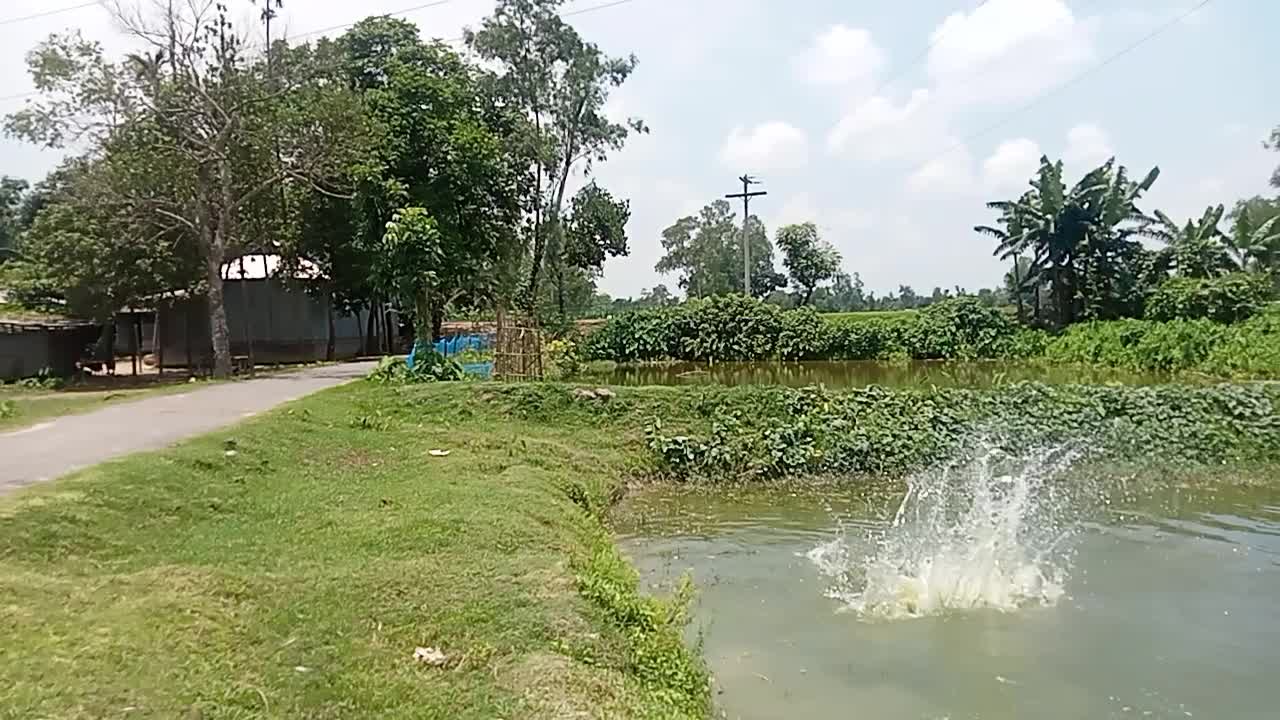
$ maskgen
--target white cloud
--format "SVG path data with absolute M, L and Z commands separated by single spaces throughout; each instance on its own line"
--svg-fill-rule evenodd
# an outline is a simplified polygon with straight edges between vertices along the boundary
M 851 28 L 838 23 L 817 36 L 811 46 L 794 61 L 796 71 L 803 80 L 811 84 L 829 86 L 848 86 L 873 79 L 886 64 L 886 54 L 874 41 L 869 31 L 861 28 Z
M 721 151 L 721 160 L 733 169 L 753 172 L 773 170 L 792 170 L 802 168 L 808 161 L 808 139 L 803 131 L 785 122 L 774 121 L 761 124 L 749 130 L 736 126 L 730 133 Z
M 831 151 L 872 159 L 915 157 L 942 147 L 948 137 L 942 117 L 937 113 L 930 113 L 931 99 L 929 91 L 917 88 L 900 106 L 885 96 L 877 96 L 857 105 L 838 122 L 828 135 L 827 144 Z
M 968 12 L 957 12 L 946 18 L 932 33 L 933 46 L 927 58 L 927 71 L 936 88 L 949 102 L 957 105 L 1014 102 L 1032 97 L 1066 79 L 1094 57 L 1095 23 L 1078 20 L 1063 0 L 991 0 Z
M 967 193 L 976 191 L 971 164 L 971 160 L 966 148 L 960 147 L 937 157 L 920 167 L 908 177 L 906 184 L 908 189 L 914 192 Z
M 1115 155 L 1115 151 L 1106 132 L 1096 124 L 1084 123 L 1071 128 L 1067 135 L 1067 145 L 1063 154 L 1064 162 L 1076 172 L 1084 172 L 1101 164 Z
M 1036 171 L 1039 166 L 1039 159 L 1043 154 L 1039 145 L 1033 140 L 1026 138 L 1018 138 L 1003 142 L 996 149 L 983 163 L 983 182 L 985 187 L 994 190 L 1005 190 L 1017 188 L 1025 183 Z
M 790 224 L 808 222 L 817 222 L 819 218 L 819 211 L 812 196 L 806 192 L 799 192 L 788 197 L 772 218 L 774 225 L 779 226 Z

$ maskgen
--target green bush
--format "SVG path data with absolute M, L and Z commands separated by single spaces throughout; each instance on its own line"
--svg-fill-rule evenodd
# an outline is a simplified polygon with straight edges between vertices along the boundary
M 966 359 L 998 357 L 1001 353 L 1005 342 L 1017 329 L 1016 324 L 995 308 L 983 304 L 974 297 L 958 297 L 933 304 L 921 310 L 907 349 L 912 357 L 919 359 Z
M 782 312 L 777 306 L 739 295 L 726 295 L 691 301 L 683 306 L 684 312 L 678 327 L 681 338 L 681 353 L 677 358 L 704 362 L 761 360 L 776 357 L 778 340 L 783 325 Z
M 782 327 L 777 344 L 777 355 L 783 360 L 818 360 L 830 357 L 834 331 L 833 325 L 825 321 L 817 311 L 810 307 L 805 307 L 785 312 L 782 317 Z
M 421 350 L 415 354 L 415 363 L 413 369 L 409 368 L 405 358 L 396 356 L 383 358 L 375 369 L 370 372 L 366 379 L 372 382 L 384 384 L 406 384 L 455 381 L 465 379 L 465 372 L 460 364 L 430 349 Z
M 1218 343 L 1212 349 L 1200 368 L 1206 372 L 1218 375 L 1259 377 L 1280 375 L 1280 306 L 1273 305 L 1247 321 L 1230 327 Z
M 1160 321 L 1206 319 L 1221 323 L 1232 323 L 1244 320 L 1254 315 L 1262 309 L 1272 290 L 1270 278 L 1253 273 L 1233 273 L 1215 278 L 1172 278 L 1164 282 L 1151 293 L 1146 302 L 1146 319 Z

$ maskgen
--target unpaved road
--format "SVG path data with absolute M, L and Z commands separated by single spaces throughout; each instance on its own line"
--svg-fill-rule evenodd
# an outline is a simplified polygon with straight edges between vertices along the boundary
M 139 451 L 159 449 L 185 439 L 224 427 L 292 400 L 362 377 L 374 367 L 374 362 L 359 362 L 305 369 L 297 372 L 201 387 L 188 393 L 163 395 L 115 405 L 89 413 L 62 417 L 0 435 L 0 495 L 28 485 L 53 479 L 85 467 Z

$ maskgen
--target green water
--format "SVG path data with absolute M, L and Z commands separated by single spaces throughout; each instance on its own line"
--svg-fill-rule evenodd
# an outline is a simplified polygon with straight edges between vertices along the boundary
M 647 491 L 628 501 L 618 522 L 622 543 L 651 589 L 668 588 L 682 573 L 691 572 L 701 591 L 689 636 L 700 644 L 715 678 L 717 707 L 730 719 L 837 718 L 981 720 L 1115 718 L 1250 720 L 1280 716 L 1280 489 L 1173 484 L 1135 492 L 1110 489 L 1072 515 L 1075 530 L 1063 555 L 1062 597 L 1013 609 L 952 610 L 902 620 L 862 616 L 832 596 L 832 580 L 815 565 L 813 551 L 841 537 L 853 564 L 876 551 L 868 538 L 884 537 L 904 488 L 886 482 L 855 491 Z
M 1160 373 L 1142 373 L 1118 369 L 1082 366 L 1069 366 L 1007 361 L 914 361 L 892 362 L 870 361 L 816 361 L 791 363 L 769 362 L 720 363 L 713 365 L 685 363 L 621 365 L 609 372 L 589 374 L 587 380 L 617 385 L 744 384 L 802 386 L 821 384 L 836 388 L 875 385 L 890 387 L 987 387 L 1019 381 L 1036 381 L 1053 384 L 1074 383 L 1148 385 L 1170 382 L 1172 375 Z

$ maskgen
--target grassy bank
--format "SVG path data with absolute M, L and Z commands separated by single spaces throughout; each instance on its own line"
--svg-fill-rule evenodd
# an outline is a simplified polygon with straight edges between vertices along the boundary
M 680 607 L 638 597 L 634 577 L 599 520 L 644 452 L 635 434 L 540 422 L 531 414 L 493 414 L 480 389 L 464 386 L 388 387 L 359 383 L 310 398 L 235 428 L 161 453 L 134 456 L 0 501 L 0 717 L 407 718 L 703 717 L 707 712 L 705 677 L 680 638 Z M 438 647 L 447 657 L 442 668 L 413 660 L 415 647 Z
M 111 404 L 116 404 L 159 394 L 178 392 L 188 388 L 185 383 L 142 388 L 128 388 L 116 390 L 51 390 L 22 388 L 15 386 L 0 387 L 0 432 L 14 430 L 50 419 L 67 415 L 89 412 Z
M 631 478 L 751 480 L 822 474 L 898 473 L 945 455 L 977 428 L 998 420 L 1015 445 L 1072 438 L 1133 460 L 1147 457 L 1175 464 L 1274 464 L 1280 451 L 1280 391 L 1259 386 L 1125 388 L 1021 384 L 990 390 L 855 391 L 832 393 L 817 389 L 686 387 L 619 388 L 614 395 L 560 385 L 433 384 L 408 386 L 364 382 L 320 394 L 226 431 L 163 452 L 136 456 L 0 500 L 0 717 L 399 718 L 707 718 L 707 678 L 693 652 L 682 641 L 685 588 L 670 603 L 644 598 L 601 520 Z M 440 667 L 413 659 L 419 646 L 444 652 Z

